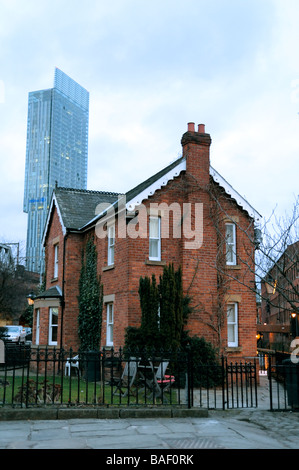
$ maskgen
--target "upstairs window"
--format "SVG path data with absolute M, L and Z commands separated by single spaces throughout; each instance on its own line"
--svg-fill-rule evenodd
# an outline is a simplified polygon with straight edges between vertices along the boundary
M 108 227 L 108 266 L 110 266 L 114 264 L 114 257 L 115 239 L 115 227 L 116 226 L 112 225 Z
M 57 244 L 55 245 L 54 246 L 54 279 L 58 278 L 58 272 L 59 250 L 59 245 Z
M 150 217 L 149 222 L 149 258 L 150 260 L 159 261 L 161 260 L 161 219 L 158 217 Z
M 226 235 L 225 233 L 226 239 L 226 264 L 229 265 L 236 265 L 236 227 L 234 223 L 226 223 L 225 225 Z

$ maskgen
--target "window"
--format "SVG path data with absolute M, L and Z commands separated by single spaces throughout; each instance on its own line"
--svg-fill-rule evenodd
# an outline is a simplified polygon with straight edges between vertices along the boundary
M 114 304 L 112 303 L 108 303 L 107 305 L 106 303 L 107 313 L 107 326 L 106 345 L 109 346 L 113 346 L 113 336 L 114 316 Z
M 116 226 L 112 225 L 108 227 L 108 266 L 110 266 L 114 264 L 114 255 L 115 237 L 115 227 Z
M 150 217 L 149 222 L 149 259 L 152 260 L 160 261 L 161 259 L 161 219 L 158 217 Z
M 235 224 L 231 223 L 227 223 L 225 226 L 226 232 L 226 264 L 229 265 L 236 265 L 236 228 Z
M 58 324 L 58 308 L 50 308 L 49 313 L 49 339 L 48 344 L 51 345 L 57 345 Z
M 59 245 L 57 244 L 55 245 L 54 246 L 54 278 L 57 278 L 58 276 L 58 263 L 59 249 Z
M 231 347 L 237 347 L 238 345 L 238 306 L 237 302 L 232 304 L 228 304 L 227 309 L 227 320 L 228 342 L 228 346 Z
M 36 311 L 36 345 L 39 345 L 39 341 L 40 325 L 40 311 L 38 308 Z

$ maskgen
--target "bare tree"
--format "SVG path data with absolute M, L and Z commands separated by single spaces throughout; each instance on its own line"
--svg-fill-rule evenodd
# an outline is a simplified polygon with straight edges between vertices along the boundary
M 0 256 L 0 321 L 7 323 L 18 323 L 21 316 L 28 305 L 26 298 L 32 291 L 37 292 L 39 283 L 39 276 L 34 273 L 27 272 L 24 266 L 16 263 L 16 261 L 11 254 L 5 254 L 4 248 L 9 247 L 9 244 L 1 244 L 0 246 L 4 247 L 2 251 L 2 256 Z M 8 249 L 6 253 L 10 253 Z
M 299 272 L 299 197 L 297 197 L 289 213 L 282 217 L 277 217 L 274 209 L 269 219 L 265 221 L 262 227 L 254 227 L 254 237 L 252 241 L 256 248 L 254 253 L 247 250 L 245 258 L 238 254 L 238 262 L 244 266 L 250 273 L 254 269 L 255 275 L 255 285 L 247 285 L 248 289 L 252 290 L 264 300 L 275 307 L 277 307 L 279 301 L 281 308 L 284 304 L 291 311 L 299 313 L 299 284 L 298 280 Z M 244 278 L 234 276 L 233 273 L 226 272 L 226 276 L 246 286 Z M 266 296 L 260 286 L 265 285 L 267 294 L 271 293 L 277 295 L 272 297 Z M 238 229 L 243 231 L 248 237 L 252 237 L 249 231 L 238 225 Z
M 284 308 L 299 315 L 299 214 L 299 197 L 297 197 L 290 212 L 283 217 L 277 218 L 274 211 L 272 217 L 274 221 L 270 220 L 265 224 L 263 232 L 263 240 L 259 247 L 256 263 L 257 267 L 257 276 L 258 280 L 265 285 L 267 294 L 272 293 L 272 296 L 267 296 L 266 301 L 275 307 Z M 263 289 L 260 295 L 264 296 Z
M 299 317 L 299 197 L 295 198 L 293 205 L 284 217 L 278 217 L 274 209 L 270 218 L 261 225 L 256 225 L 255 220 L 249 217 L 247 222 L 242 224 L 232 218 L 226 208 L 229 197 L 219 186 L 212 181 L 208 187 L 202 189 L 208 193 L 210 202 L 210 220 L 214 227 L 216 235 L 217 251 L 213 266 L 217 272 L 217 295 L 213 297 L 214 307 L 214 312 L 206 312 L 204 305 L 200 304 L 193 306 L 202 317 L 202 322 L 212 329 L 217 334 L 219 345 L 221 344 L 222 331 L 227 313 L 225 298 L 232 282 L 236 282 L 255 293 L 258 299 L 273 307 L 272 313 L 282 312 L 281 322 L 288 322 L 291 313 Z M 239 231 L 243 233 L 243 246 L 238 249 L 237 258 L 240 271 L 227 269 L 226 259 L 227 241 L 223 219 L 234 223 Z M 197 183 L 193 181 L 193 190 L 199 189 Z M 200 260 L 205 262 L 211 266 L 211 261 Z M 186 191 L 190 190 L 190 184 Z M 195 265 L 199 267 L 199 262 Z

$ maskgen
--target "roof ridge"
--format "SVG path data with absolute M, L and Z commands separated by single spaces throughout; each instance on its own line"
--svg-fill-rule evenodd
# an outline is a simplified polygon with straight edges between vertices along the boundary
M 122 193 L 115 192 L 109 191 L 103 191 L 91 190 L 74 188 L 66 187 L 62 187 L 58 186 L 54 189 L 56 190 L 71 191 L 83 193 L 92 194 L 99 194 L 116 195 L 124 194 Z
M 185 158 L 186 157 L 182 156 L 169 163 L 166 167 L 164 167 L 157 172 L 153 175 L 149 177 L 145 180 L 129 190 L 124 194 L 129 197 L 137 191 L 142 187 L 147 184 L 153 183 L 155 181 L 166 174 L 181 163 Z

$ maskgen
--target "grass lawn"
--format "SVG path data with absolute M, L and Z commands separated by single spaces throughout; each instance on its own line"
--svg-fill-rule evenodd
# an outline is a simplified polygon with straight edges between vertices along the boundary
M 150 397 L 150 391 L 147 391 L 147 397 L 140 389 L 136 389 L 130 396 L 121 397 L 119 391 L 113 395 L 116 387 L 112 388 L 109 384 L 104 385 L 100 382 L 89 382 L 80 377 L 71 377 L 62 375 L 50 376 L 46 380 L 41 376 L 38 377 L 38 384 L 36 375 L 30 375 L 27 387 L 27 377 L 17 376 L 13 377 L 0 375 L 0 405 L 17 405 L 26 404 L 26 397 L 29 405 L 81 405 L 136 405 L 153 404 L 153 397 Z M 176 389 L 170 392 L 164 395 L 167 396 L 167 403 L 178 404 Z M 155 399 L 155 404 L 161 404 L 161 399 Z M 123 387 L 123 391 L 127 390 Z

